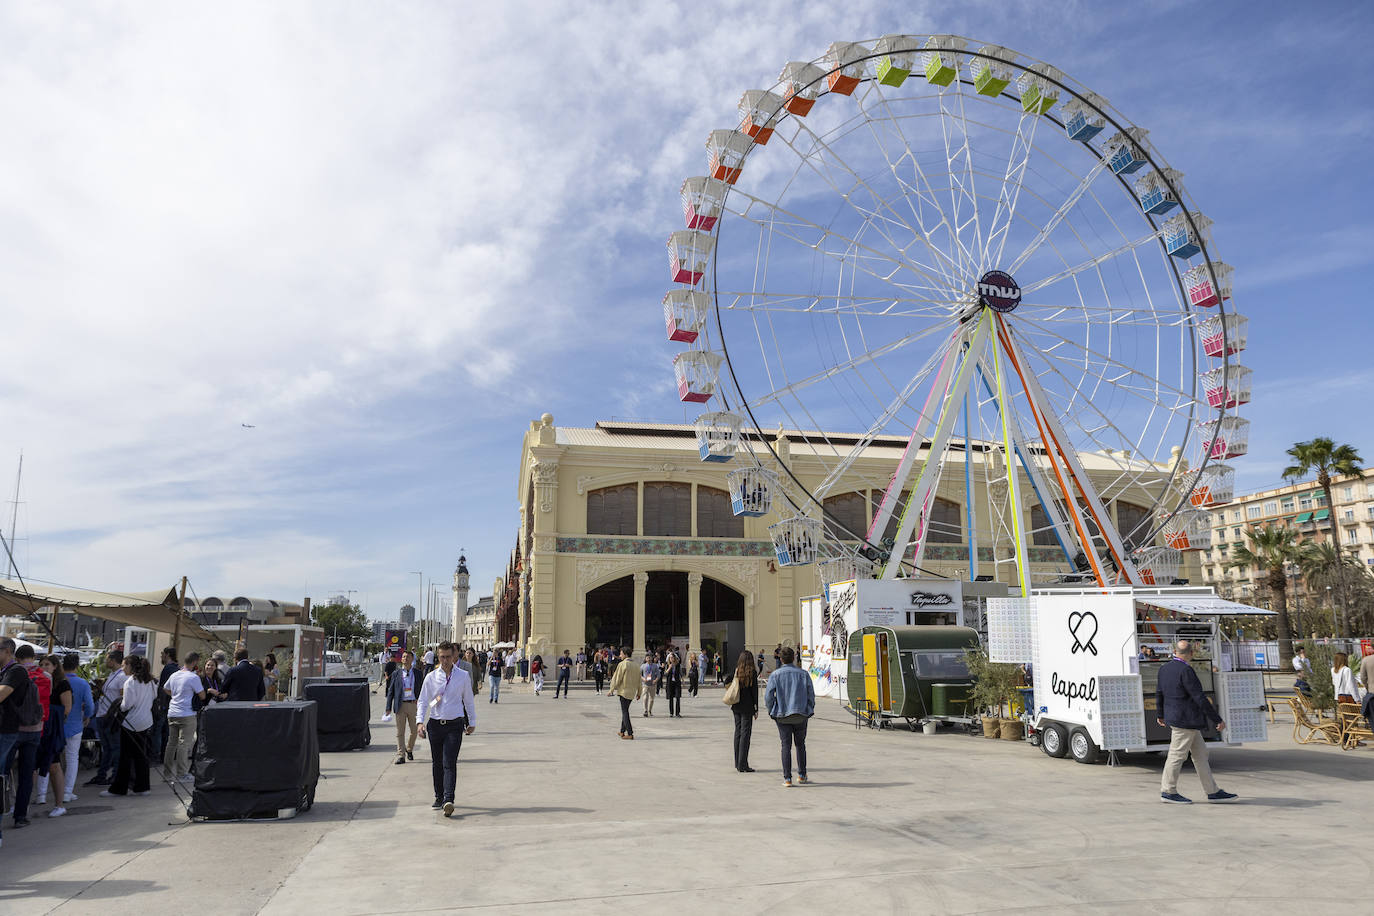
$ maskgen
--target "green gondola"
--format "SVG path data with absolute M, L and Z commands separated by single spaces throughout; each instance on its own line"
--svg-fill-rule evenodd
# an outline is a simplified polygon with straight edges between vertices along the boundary
M 887 719 L 903 718 L 913 725 L 920 721 L 972 722 L 972 710 L 967 708 L 969 690 L 974 680 L 969 674 L 965 660 L 965 650 L 979 646 L 977 631 L 967 627 L 938 625 L 912 626 L 867 626 L 852 634 L 849 641 L 847 686 L 851 711 L 878 724 Z

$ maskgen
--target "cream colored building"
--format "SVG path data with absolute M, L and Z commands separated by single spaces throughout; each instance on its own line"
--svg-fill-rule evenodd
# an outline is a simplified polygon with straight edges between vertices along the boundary
M 1244 532 L 1248 526 L 1287 525 L 1296 529 L 1300 541 L 1329 541 L 1332 523 L 1336 524 L 1342 549 L 1368 567 L 1374 567 L 1374 481 L 1352 477 L 1334 480 L 1332 486 L 1335 511 L 1326 505 L 1324 492 L 1312 480 L 1235 496 L 1231 501 L 1211 509 L 1214 530 L 1211 549 L 1202 552 L 1203 581 L 1225 595 L 1229 595 L 1238 600 L 1267 598 L 1267 589 L 1258 570 L 1233 568 L 1228 563 L 1235 549 L 1247 543 Z M 1310 595 L 1301 576 L 1293 569 L 1289 589 L 1304 608 L 1313 600 L 1317 606 L 1329 606 L 1327 595 Z
M 739 518 L 732 513 L 725 475 L 748 458 L 721 463 L 701 461 L 693 426 L 602 421 L 591 428 L 559 428 L 546 413 L 524 435 L 518 478 L 520 529 L 511 565 L 519 587 L 506 590 L 508 604 L 518 610 L 509 631 L 528 652 L 546 655 L 587 645 L 631 645 L 635 650 L 669 641 L 692 648 L 728 643 L 771 652 L 775 645 L 799 642 L 799 599 L 821 592 L 816 565 L 779 567 L 767 529 L 778 517 Z M 880 436 L 867 446 L 825 501 L 825 510 L 846 521 L 850 530 L 866 529 L 882 493 L 865 482 L 890 478 L 906 446 L 906 439 Z M 963 529 L 965 489 L 963 470 L 956 457 L 939 482 L 932 531 L 945 519 L 945 532 L 928 546 L 923 567 L 934 575 L 970 578 L 969 546 Z M 780 460 L 812 491 L 827 473 L 818 438 L 796 430 L 769 435 Z M 994 545 L 986 531 L 990 494 L 976 490 L 979 539 L 974 574 L 1014 582 L 1010 545 Z M 1071 570 L 1063 550 L 1041 530 L 1029 547 L 1033 579 L 1044 582 Z M 1129 456 L 1080 455 L 1088 474 L 1106 491 Z M 1120 529 L 1146 513 L 1129 496 L 1105 492 Z M 997 460 L 1000 452 L 975 450 L 975 462 Z M 503 604 L 497 610 L 502 634 L 507 626 Z M 1021 492 L 1029 492 L 1029 480 L 1019 471 Z M 1025 523 L 1032 526 L 1036 509 L 1026 511 Z
M 463 646 L 481 650 L 489 650 L 496 641 L 495 629 L 496 621 L 494 597 L 489 596 L 480 598 L 476 604 L 467 608 L 463 622 L 461 640 Z

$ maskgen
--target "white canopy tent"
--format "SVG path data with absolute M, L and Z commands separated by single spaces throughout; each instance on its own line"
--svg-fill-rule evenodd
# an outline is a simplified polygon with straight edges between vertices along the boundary
M 170 588 L 161 591 L 119 593 L 0 579 L 0 614 L 40 615 L 40 609 L 63 609 L 161 633 L 176 633 L 216 643 L 220 639 L 196 622 L 180 607 L 176 589 Z

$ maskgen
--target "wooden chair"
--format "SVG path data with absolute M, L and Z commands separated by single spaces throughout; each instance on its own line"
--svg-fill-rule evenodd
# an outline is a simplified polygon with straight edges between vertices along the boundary
M 1298 744 L 1324 743 L 1335 745 L 1340 744 L 1341 730 L 1337 723 L 1313 719 L 1308 713 L 1308 705 L 1301 700 L 1295 697 L 1288 700 L 1294 715 L 1295 720 L 1293 737 Z
M 1346 703 L 1340 703 L 1338 710 L 1338 717 L 1340 724 L 1340 743 L 1343 750 L 1353 749 L 1362 741 L 1367 739 L 1374 740 L 1374 731 L 1363 720 L 1360 707 L 1356 704 Z

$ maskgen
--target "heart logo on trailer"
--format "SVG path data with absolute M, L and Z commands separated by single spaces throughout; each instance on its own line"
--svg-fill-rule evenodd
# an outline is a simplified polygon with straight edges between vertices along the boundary
M 1021 303 L 1021 291 L 1019 286 L 1008 273 L 998 270 L 992 270 L 985 273 L 980 279 L 977 286 L 980 303 L 1000 313 L 1010 313 Z
M 1071 654 L 1075 654 L 1082 651 L 1097 655 L 1097 649 L 1093 641 L 1098 631 L 1098 618 L 1091 612 L 1074 612 L 1069 615 L 1067 620 L 1069 632 L 1073 639 Z

